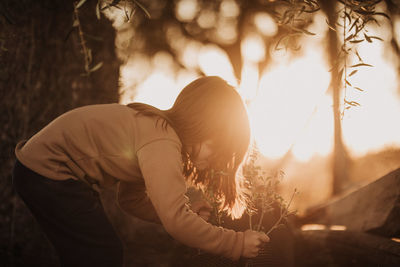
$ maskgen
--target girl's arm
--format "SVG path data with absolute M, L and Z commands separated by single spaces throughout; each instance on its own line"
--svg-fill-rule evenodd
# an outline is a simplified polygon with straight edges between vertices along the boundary
M 186 187 L 184 178 L 182 174 L 182 165 L 180 144 L 171 139 L 159 139 L 145 145 L 137 151 L 137 155 L 141 171 L 143 175 L 146 187 L 147 193 L 164 227 L 169 234 L 177 240 L 188 246 L 201 249 L 208 252 L 221 255 L 236 260 L 242 256 L 244 240 L 244 233 L 226 229 L 209 224 L 192 211 L 188 205 L 188 199 L 185 195 L 186 191 Z
M 121 181 L 118 186 L 117 201 L 121 209 L 129 214 L 144 220 L 161 224 L 161 222 L 149 198 L 146 193 L 144 184 Z

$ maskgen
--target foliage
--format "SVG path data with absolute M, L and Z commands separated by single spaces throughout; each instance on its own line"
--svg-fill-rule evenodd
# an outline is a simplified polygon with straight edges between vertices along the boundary
M 87 0 L 81 0 L 78 2 L 74 2 L 73 22 L 72 26 L 77 28 L 79 38 L 82 49 L 82 53 L 84 56 L 84 65 L 85 73 L 82 74 L 82 76 L 88 76 L 99 69 L 104 65 L 102 61 L 98 63 L 93 66 L 92 63 L 93 58 L 92 53 L 92 49 L 89 48 L 85 39 L 85 34 L 83 31 L 79 15 L 79 9 L 84 5 Z M 109 8 L 123 9 L 124 14 L 128 23 L 132 17 L 135 14 L 137 6 L 145 13 L 148 18 L 150 18 L 150 14 L 147 10 L 139 1 L 133 0 L 124 0 L 122 5 L 121 0 L 114 0 L 110 2 L 106 0 L 98 0 L 95 8 L 95 12 L 97 20 L 100 20 L 101 16 L 101 12 Z
M 140 8 L 145 14 L 148 18 L 152 18 L 149 12 L 139 1 L 135 0 L 122 0 L 123 4 L 122 5 L 121 0 L 114 0 L 110 3 L 109 1 L 105 0 L 99 0 L 98 4 L 96 8 L 96 14 L 99 13 L 99 10 L 103 11 L 109 8 L 114 7 L 123 11 L 126 18 L 126 21 L 130 21 L 130 20 L 135 13 L 137 8 Z M 100 7 L 100 1 L 102 1 L 104 5 L 103 7 Z
M 243 167 L 243 174 L 248 182 L 248 186 L 250 190 L 249 201 L 246 211 L 249 216 L 249 228 L 258 231 L 262 230 L 268 235 L 275 229 L 279 227 L 280 223 L 290 215 L 296 213 L 289 211 L 294 195 L 298 193 L 296 188 L 290 200 L 287 204 L 284 199 L 277 191 L 279 185 L 284 176 L 284 172 L 281 170 L 269 174 L 258 165 L 256 163 L 259 153 L 255 145 L 249 155 L 249 160 Z M 277 204 L 280 215 L 275 224 L 269 229 L 264 229 L 262 224 L 264 215 L 268 212 L 272 211 Z M 260 214 L 258 223 L 253 226 L 252 218 L 256 213 Z
M 287 31 L 277 42 L 274 49 L 281 49 L 280 45 L 283 44 L 284 47 L 288 49 L 298 50 L 302 47 L 296 43 L 298 43 L 297 37 L 304 35 L 315 35 L 315 34 L 305 29 L 304 25 L 307 25 L 311 17 L 307 15 L 317 12 L 320 8 L 319 3 L 313 0 L 287 0 L 285 1 L 281 1 L 285 7 L 283 10 L 282 14 L 278 12 L 273 12 L 278 25 Z
M 92 58 L 92 51 L 91 49 L 87 47 L 84 35 L 80 21 L 79 17 L 79 13 L 78 9 L 83 5 L 86 0 L 81 0 L 78 4 L 78 2 L 74 3 L 74 14 L 73 27 L 77 27 L 81 46 L 82 46 L 82 52 L 84 56 L 84 64 L 85 74 L 82 74 L 88 76 L 89 76 L 91 72 L 93 72 L 101 68 L 103 64 L 103 62 L 99 62 L 99 63 L 92 67 L 91 68 Z M 96 15 L 99 20 L 99 16 L 98 13 L 96 12 Z M 96 5 L 96 11 L 97 11 L 98 9 L 97 10 L 98 5 Z
M 228 223 L 228 227 L 232 225 L 234 230 L 238 230 L 237 227 L 242 223 L 248 222 L 248 226 L 244 226 L 243 231 L 249 229 L 256 231 L 262 231 L 269 235 L 276 229 L 280 227 L 285 228 L 286 219 L 291 215 L 293 215 L 297 212 L 289 210 L 294 197 L 299 192 L 295 189 L 288 203 L 284 199 L 278 192 L 278 187 L 285 173 L 281 170 L 272 173 L 268 173 L 257 164 L 257 159 L 260 153 L 254 144 L 241 171 L 246 179 L 248 191 L 248 201 L 245 214 L 238 225 Z M 209 222 L 214 225 L 226 227 L 225 217 L 229 221 L 229 217 L 223 212 L 219 212 L 220 203 L 213 192 L 212 185 L 204 189 L 203 197 L 210 203 L 213 208 Z M 200 251 L 197 251 L 197 259 L 195 256 L 195 261 L 200 261 L 206 259 L 212 262 L 208 266 L 218 266 L 219 263 L 222 266 L 237 266 L 235 262 L 229 262 L 222 264 L 223 260 L 217 257 L 210 255 L 204 254 Z M 253 263 L 253 258 L 242 262 L 238 266 L 251 266 Z M 264 246 L 261 250 L 260 255 L 264 260 L 265 257 L 265 250 Z M 266 218 L 268 222 L 263 218 L 267 213 L 271 218 Z M 257 223 L 253 223 L 253 218 L 257 219 Z M 196 254 L 193 250 L 190 252 Z
M 339 73 L 339 78 L 342 78 L 344 92 L 342 117 L 344 116 L 345 110 L 355 107 L 360 106 L 359 102 L 348 99 L 347 92 L 349 87 L 362 92 L 363 89 L 351 83 L 350 78 L 358 72 L 361 67 L 373 67 L 372 65 L 365 62 L 363 60 L 357 49 L 359 44 L 365 42 L 371 43 L 375 40 L 383 41 L 383 39 L 377 36 L 368 35 L 368 25 L 375 23 L 378 27 L 380 25 L 377 19 L 378 16 L 382 16 L 390 20 L 390 18 L 385 12 L 376 12 L 376 5 L 383 1 L 379 0 L 369 0 L 365 1 L 351 0 L 339 0 L 340 7 L 336 14 L 338 18 L 336 25 L 331 25 L 327 22 L 330 29 L 336 31 L 340 34 L 339 30 L 341 29 L 341 32 L 343 41 L 340 48 L 338 59 L 334 64 L 338 65 Z M 358 61 L 349 64 L 349 62 L 354 58 Z
M 248 159 L 242 168 L 243 175 L 246 179 L 248 191 L 248 201 L 246 211 L 249 217 L 249 229 L 259 231 L 263 231 L 267 234 L 271 233 L 275 228 L 279 227 L 280 223 L 290 215 L 296 213 L 289 211 L 294 195 L 299 192 L 295 189 L 290 201 L 287 204 L 284 199 L 277 191 L 280 182 L 283 178 L 284 174 L 283 170 L 270 174 L 269 174 L 258 165 L 256 163 L 259 153 L 259 152 L 254 145 L 249 154 Z M 213 209 L 210 223 L 217 225 L 222 225 L 223 212 L 219 212 L 220 201 L 216 198 L 211 185 L 204 190 L 204 198 L 212 205 Z M 265 214 L 272 211 L 274 208 L 279 210 L 280 216 L 274 225 L 269 229 L 265 229 L 263 226 L 263 219 Z M 257 214 L 258 216 L 258 221 L 255 225 L 251 219 Z

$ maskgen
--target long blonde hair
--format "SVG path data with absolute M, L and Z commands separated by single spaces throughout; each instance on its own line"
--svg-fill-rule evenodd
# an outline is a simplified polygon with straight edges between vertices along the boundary
M 132 103 L 128 105 L 136 110 L 141 114 L 148 116 L 157 116 L 164 120 L 164 126 L 169 125 L 175 130 L 181 141 L 184 148 L 193 146 L 207 140 L 212 140 L 214 145 L 213 149 L 216 157 L 210 168 L 201 171 L 197 170 L 190 159 L 191 155 L 183 148 L 183 174 L 190 182 L 203 188 L 212 188 L 213 195 L 221 203 L 220 209 L 225 210 L 233 217 L 240 217 L 244 209 L 238 208 L 245 203 L 245 196 L 242 191 L 242 175 L 238 174 L 238 169 L 246 154 L 250 140 L 250 127 L 245 106 L 238 92 L 224 80 L 216 76 L 205 76 L 195 80 L 182 89 L 170 110 L 161 110 L 149 105 L 141 103 Z

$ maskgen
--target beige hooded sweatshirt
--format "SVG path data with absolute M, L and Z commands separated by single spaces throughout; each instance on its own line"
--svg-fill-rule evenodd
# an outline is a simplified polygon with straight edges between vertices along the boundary
M 157 118 L 140 115 L 136 116 L 136 111 L 124 105 L 116 104 L 102 104 L 81 107 L 70 111 L 57 118 L 28 140 L 20 142 L 16 148 L 16 156 L 21 163 L 35 172 L 50 179 L 60 180 L 71 179 L 80 180 L 91 185 L 96 184 L 101 187 L 107 187 L 119 181 L 118 202 L 122 209 L 130 214 L 146 220 L 162 223 L 168 233 L 177 240 L 189 246 L 236 260 L 240 258 L 243 247 L 244 232 L 238 232 L 211 225 L 189 209 L 186 194 L 186 187 L 185 180 L 182 174 L 182 158 L 181 151 L 182 145 L 175 131 L 170 127 L 163 129 L 161 121 L 157 122 Z

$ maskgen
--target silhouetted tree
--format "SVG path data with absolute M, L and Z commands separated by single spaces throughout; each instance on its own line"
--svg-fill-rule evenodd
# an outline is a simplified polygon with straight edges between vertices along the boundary
M 73 27 L 74 1 L 50 0 L 39 1 L 29 0 L 8 1 L 0 1 L 0 126 L 2 130 L 0 136 L 0 149 L 1 153 L 0 176 L 0 261 L 4 266 L 23 265 L 27 263 L 38 266 L 49 266 L 52 256 L 47 254 L 50 247 L 43 237 L 27 210 L 15 196 L 11 186 L 11 173 L 14 160 L 14 147 L 18 141 L 29 137 L 57 116 L 73 108 L 83 105 L 118 101 L 118 80 L 120 63 L 115 54 L 115 32 L 109 20 L 104 17 L 96 18 L 96 7 L 97 1 L 89 0 L 79 8 L 79 18 L 86 45 L 92 52 L 93 64 L 103 62 L 102 67 L 87 75 L 81 41 L 77 26 Z

